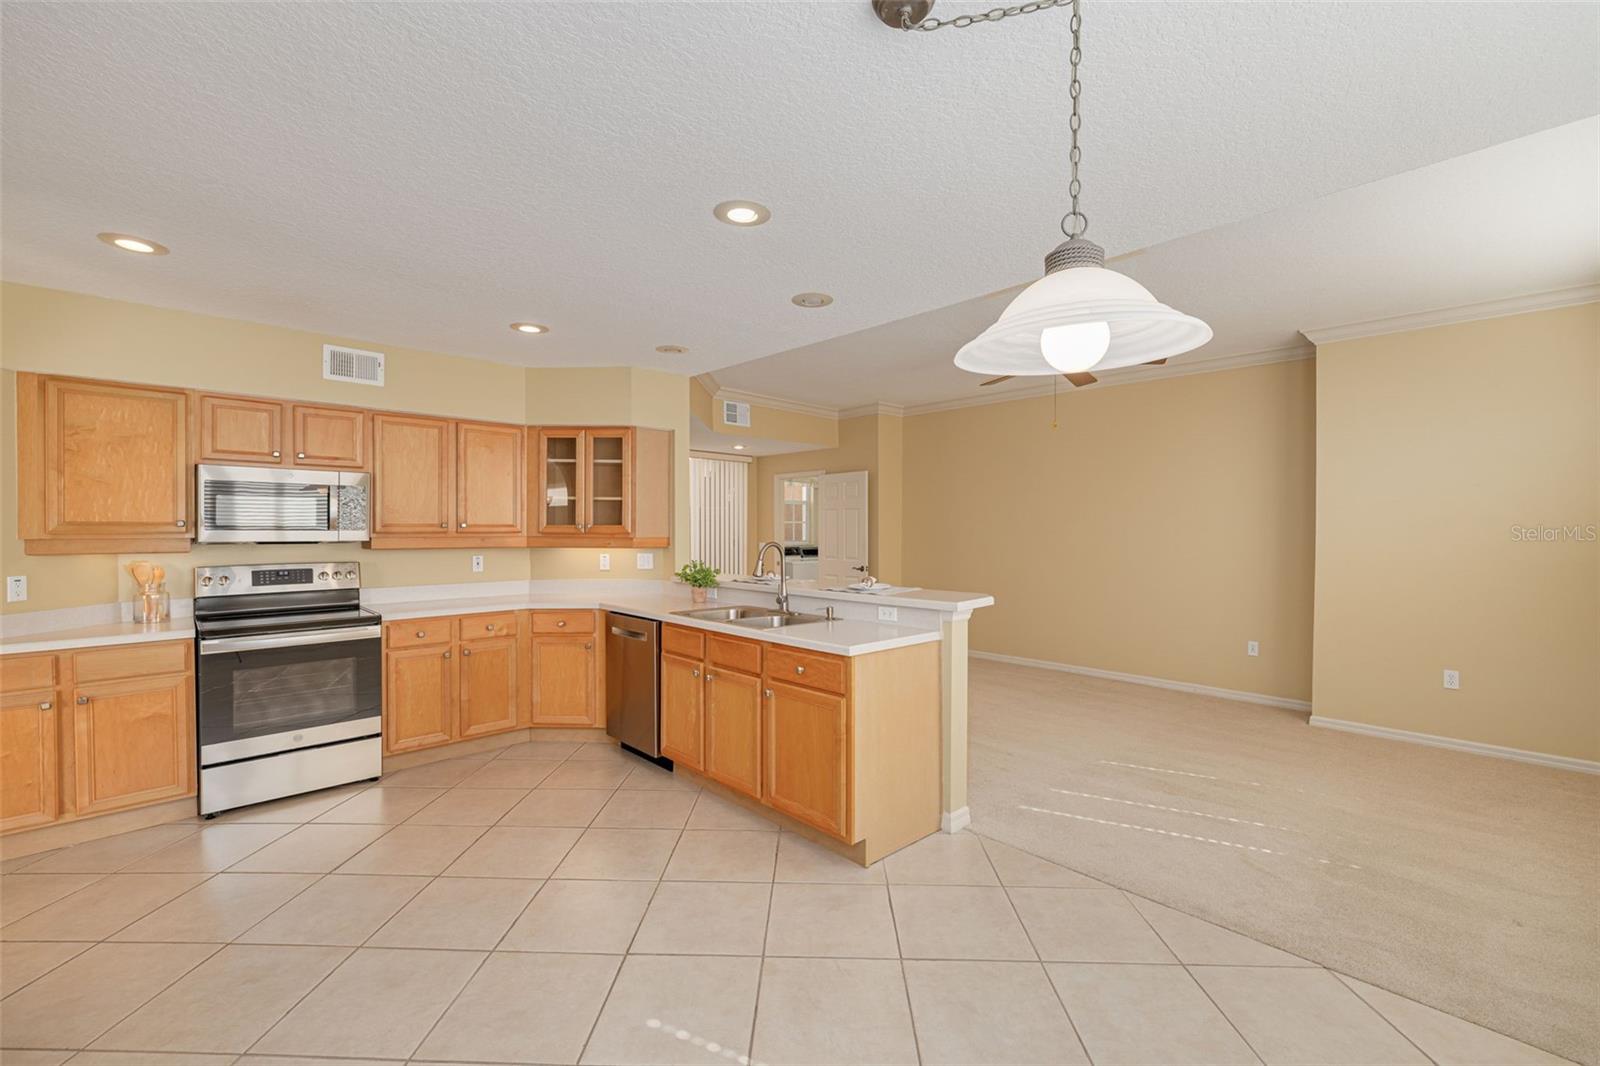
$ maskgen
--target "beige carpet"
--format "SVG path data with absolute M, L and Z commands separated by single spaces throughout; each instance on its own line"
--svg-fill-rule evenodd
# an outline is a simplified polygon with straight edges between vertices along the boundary
M 971 808 L 976 831 L 1582 1063 L 1600 1063 L 1600 778 L 1310 727 L 1300 713 L 1051 671 L 973 660 L 971 670 Z

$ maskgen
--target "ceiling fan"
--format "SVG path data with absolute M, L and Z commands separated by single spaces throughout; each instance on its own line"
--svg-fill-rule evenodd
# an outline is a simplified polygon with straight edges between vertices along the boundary
M 1098 379 L 1091 373 L 1086 371 L 1082 372 L 1065 373 L 1063 375 L 1075 388 L 1095 383 Z M 979 383 L 979 388 L 1000 383 L 1012 379 L 1015 375 L 1004 375 L 989 379 Z M 1167 362 L 1165 358 L 1150 361 L 1141 365 L 1156 366 L 1163 365 Z

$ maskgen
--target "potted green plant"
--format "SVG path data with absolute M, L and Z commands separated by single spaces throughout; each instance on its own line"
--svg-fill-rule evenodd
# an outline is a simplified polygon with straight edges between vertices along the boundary
M 678 570 L 675 576 L 680 580 L 691 587 L 693 602 L 697 604 L 706 602 L 708 589 L 718 585 L 718 570 L 703 562 L 691 560 Z

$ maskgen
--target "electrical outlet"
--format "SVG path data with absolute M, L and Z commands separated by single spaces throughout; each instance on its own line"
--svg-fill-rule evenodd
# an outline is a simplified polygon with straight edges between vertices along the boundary
M 1260 647 L 1258 641 L 1252 640 L 1247 642 L 1247 656 L 1259 656 Z
M 480 573 L 484 571 L 484 556 L 480 554 L 475 554 L 471 556 L 471 570 L 475 573 Z
M 1458 690 L 1460 687 L 1460 674 L 1458 670 L 1448 669 L 1443 670 L 1443 687 L 1448 690 Z
M 15 602 L 26 601 L 28 597 L 27 576 L 11 576 L 6 579 L 6 602 Z
M 897 607 L 891 606 L 878 606 L 877 611 L 878 622 L 898 622 L 898 611 Z
M 599 563 L 599 570 L 603 572 L 610 571 L 611 567 L 611 557 L 609 553 L 600 553 L 598 557 Z
M 654 552 L 640 552 L 636 554 L 636 570 L 652 570 L 654 567 Z

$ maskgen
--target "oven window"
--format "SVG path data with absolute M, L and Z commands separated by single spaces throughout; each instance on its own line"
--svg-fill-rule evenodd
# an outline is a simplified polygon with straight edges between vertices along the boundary
M 352 641 L 200 655 L 198 666 L 198 715 L 201 746 L 287 733 L 381 715 L 381 641 L 376 637 Z

